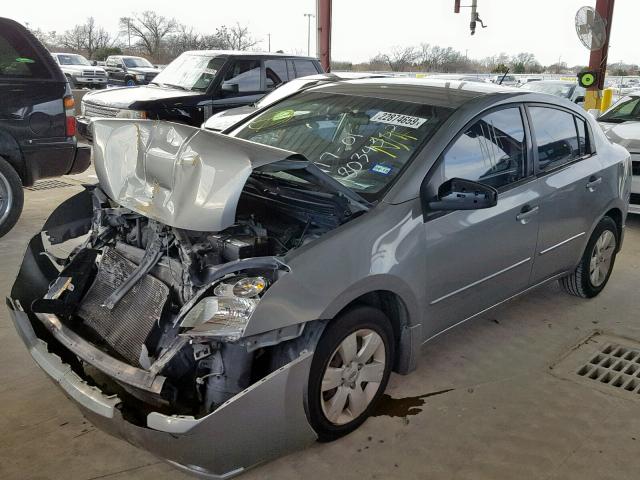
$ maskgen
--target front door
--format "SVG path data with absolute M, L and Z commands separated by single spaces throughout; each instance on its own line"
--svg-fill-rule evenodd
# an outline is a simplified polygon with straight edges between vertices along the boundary
M 531 187 L 534 183 L 527 140 L 528 136 L 523 119 L 524 109 L 518 105 L 491 111 L 464 130 L 450 146 L 441 158 L 436 170 L 429 180 L 432 190 L 446 180 L 457 177 L 485 183 L 499 190 L 497 205 L 487 209 L 428 214 L 425 221 L 427 282 L 425 286 L 428 303 L 423 331 L 427 339 L 527 288 L 534 256 L 539 222 L 538 195 Z

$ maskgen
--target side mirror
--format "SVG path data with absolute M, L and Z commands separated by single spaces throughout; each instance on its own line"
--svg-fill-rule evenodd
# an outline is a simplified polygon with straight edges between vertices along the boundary
M 471 210 L 490 208 L 497 204 L 498 191 L 492 187 L 478 182 L 466 180 L 458 178 L 453 178 L 443 183 L 438 189 L 437 199 L 425 202 L 429 210 L 436 211 Z
M 575 103 L 578 104 L 584 103 L 585 99 L 585 97 L 583 96 L 579 96 L 575 98 Z
M 228 93 L 235 94 L 239 93 L 239 85 L 236 83 L 230 83 L 227 82 L 223 83 L 221 88 L 222 92 Z

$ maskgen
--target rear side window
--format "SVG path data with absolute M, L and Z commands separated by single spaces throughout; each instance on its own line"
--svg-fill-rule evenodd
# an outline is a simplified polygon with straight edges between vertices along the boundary
M 228 71 L 227 71 L 223 80 L 223 84 L 238 84 L 238 93 L 249 92 L 255 92 L 260 91 L 261 62 L 258 60 L 237 60 Z
M 269 60 L 266 60 L 265 63 L 266 85 L 267 89 L 272 89 L 288 81 L 288 76 L 286 62 L 284 59 L 273 59 Z
M 294 62 L 296 73 L 296 77 L 299 77 L 319 74 L 313 62 L 309 60 L 294 60 Z
M 530 107 L 529 109 L 537 145 L 538 153 L 539 170 L 544 172 L 573 161 L 581 156 L 580 145 L 574 115 L 564 111 L 546 107 Z
M 526 176 L 526 167 L 525 160 L 526 144 L 524 128 L 520 108 L 514 107 L 492 112 L 486 115 L 465 130 L 446 153 L 444 159 L 444 175 L 446 179 L 457 178 L 480 182 L 496 188 L 501 188 L 522 179 Z
M 0 23 L 2 27 L 0 30 L 0 78 L 50 78 L 50 74 L 47 67 L 25 36 L 20 31 L 13 28 L 10 24 Z

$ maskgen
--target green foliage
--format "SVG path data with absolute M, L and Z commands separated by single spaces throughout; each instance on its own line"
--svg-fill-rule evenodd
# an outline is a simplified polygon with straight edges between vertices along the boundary
M 97 49 L 94 53 L 93 58 L 95 60 L 104 61 L 108 56 L 117 55 L 122 55 L 123 53 L 121 47 L 105 47 Z

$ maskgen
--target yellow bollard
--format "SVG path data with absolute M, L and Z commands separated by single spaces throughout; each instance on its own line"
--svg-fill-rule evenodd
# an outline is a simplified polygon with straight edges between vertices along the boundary
M 605 111 L 611 106 L 613 94 L 613 90 L 612 88 L 608 88 L 603 91 L 603 93 L 600 108 L 600 109 L 603 113 Z
M 593 109 L 599 109 L 601 104 L 600 91 L 598 90 L 592 90 L 590 89 L 586 91 L 585 97 L 584 108 L 586 111 Z

